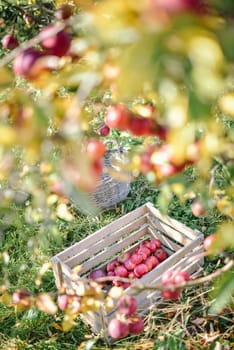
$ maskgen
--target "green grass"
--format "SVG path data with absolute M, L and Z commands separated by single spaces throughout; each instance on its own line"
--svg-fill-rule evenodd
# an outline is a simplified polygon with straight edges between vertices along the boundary
M 58 220 L 55 227 L 49 226 L 40 233 L 39 226 L 27 223 L 24 217 L 24 207 L 14 207 L 17 220 L 10 226 L 5 228 L 1 243 L 1 251 L 9 253 L 9 261 L 7 265 L 1 263 L 1 285 L 4 281 L 9 284 L 12 291 L 18 288 L 29 288 L 33 293 L 46 291 L 55 292 L 56 290 L 52 269 L 44 275 L 40 286 L 35 286 L 35 280 L 42 264 L 50 260 L 52 256 L 74 243 L 126 213 L 149 201 L 156 204 L 160 191 L 141 178 L 132 184 L 130 192 L 126 200 L 114 208 L 106 211 L 94 218 L 87 217 L 74 208 L 75 221 L 69 222 Z M 186 290 L 178 303 L 168 302 L 152 311 L 146 318 L 145 333 L 139 336 L 126 338 L 117 342 L 113 345 L 114 349 L 158 349 L 162 350 L 207 349 L 215 349 L 215 345 L 219 343 L 223 345 L 223 349 L 231 349 L 234 344 L 233 334 L 234 329 L 233 318 L 234 314 L 232 308 L 227 308 L 220 316 L 213 318 L 206 315 L 210 303 L 209 298 L 210 286 L 203 286 L 199 288 Z M 64 333 L 54 327 L 55 323 L 60 324 L 63 315 L 59 312 L 55 317 L 42 313 L 36 309 L 32 309 L 16 314 L 14 309 L 0 304 L 0 349 L 35 350 L 70 350 L 85 349 L 86 340 L 93 337 L 88 327 L 79 318 L 76 325 L 69 333 Z M 195 218 L 191 212 L 189 200 L 181 204 L 175 196 L 169 206 L 169 215 L 192 227 L 200 230 L 207 234 L 213 232 L 218 224 L 222 221 L 222 217 L 215 211 L 209 211 L 206 217 Z M 205 259 L 205 274 L 211 271 L 222 262 L 217 258 Z M 106 345 L 99 340 L 93 345 L 92 349 L 105 349 Z M 41 245 L 37 245 L 35 239 L 39 234 Z

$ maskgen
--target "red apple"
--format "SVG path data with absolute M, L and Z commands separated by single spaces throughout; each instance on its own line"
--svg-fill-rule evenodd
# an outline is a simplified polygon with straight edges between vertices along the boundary
M 110 277 L 115 276 L 116 276 L 114 271 L 108 271 L 107 274 L 107 276 L 112 276 Z
M 117 259 L 117 260 L 119 263 L 123 263 L 130 258 L 131 254 L 129 252 L 125 252 L 121 254 L 120 254 Z
M 140 264 L 143 260 L 143 256 L 142 255 L 138 253 L 134 253 L 130 258 L 131 262 L 136 265 Z
M 148 257 L 145 261 L 144 263 L 147 267 L 148 268 L 148 272 L 150 272 L 152 270 L 153 266 L 152 262 L 149 258 L 151 257 Z
M 35 69 L 37 70 L 34 69 L 39 59 L 43 56 L 42 52 L 37 50 L 33 48 L 29 48 L 22 51 L 15 57 L 13 64 L 13 70 L 16 76 L 21 76 L 28 79 L 33 79 L 37 78 L 40 73 L 41 70 Z
M 134 116 L 130 119 L 128 129 L 133 135 L 140 136 L 144 136 L 151 135 L 153 126 L 153 120 L 148 118 Z
M 15 49 L 18 45 L 18 41 L 13 35 L 9 34 L 5 35 L 2 39 L 2 44 L 3 48 L 10 50 L 11 50 Z
M 118 311 L 119 313 L 124 315 L 127 316 L 131 316 L 136 312 L 137 308 L 137 302 L 135 298 L 131 296 L 127 295 L 120 298 L 117 303 Z
M 127 269 L 128 270 L 130 271 L 134 269 L 136 265 L 131 259 L 132 258 L 128 259 L 124 262 L 124 265 Z
M 138 265 L 134 268 L 134 271 L 135 275 L 139 278 L 141 277 L 148 272 L 148 268 L 146 264 L 142 263 Z
M 208 251 L 210 250 L 213 244 L 217 238 L 217 235 L 216 234 L 212 234 L 208 236 L 204 239 L 204 241 L 203 245 L 205 250 Z
M 87 152 L 90 158 L 95 160 L 99 159 L 104 156 L 104 155 L 106 151 L 106 147 L 101 141 L 97 140 L 89 140 L 87 144 Z
M 134 271 L 130 271 L 128 277 L 130 279 L 134 279 L 132 280 L 137 279 L 137 277 Z
M 196 201 L 195 199 L 191 205 L 191 209 L 194 216 L 198 217 L 206 214 L 206 210 L 203 205 L 200 201 L 201 200 L 196 199 Z
M 106 267 L 107 271 L 107 272 L 112 271 L 114 271 L 117 266 L 119 266 L 119 262 L 117 260 L 114 260 L 110 261 L 107 265 L 107 269 Z
M 141 316 L 135 316 L 128 321 L 129 329 L 130 333 L 135 335 L 138 334 L 142 333 L 144 329 L 144 324 L 143 320 Z
M 183 271 L 178 271 L 177 273 L 176 271 L 173 281 L 174 284 L 180 284 L 186 281 L 189 281 L 190 280 L 190 276 L 187 272 Z
M 144 253 L 147 257 L 150 256 L 151 252 L 150 249 L 149 249 L 146 247 L 140 247 L 138 251 L 138 254 Z
M 151 239 L 151 242 L 155 244 L 157 248 L 160 248 L 161 246 L 161 242 L 157 239 Z
M 92 271 L 91 272 L 89 276 L 90 279 L 95 280 L 99 278 L 105 277 L 106 275 L 106 273 L 101 269 L 97 269 Z
M 114 271 L 116 275 L 116 276 L 123 277 L 128 277 L 128 270 L 122 265 L 118 266 L 117 266 Z
M 166 258 L 167 260 L 168 255 L 164 249 L 162 248 L 157 248 L 157 249 L 154 254 L 155 257 L 161 262 L 165 260 Z
M 118 339 L 126 337 L 129 333 L 129 326 L 127 322 L 122 322 L 116 318 L 114 318 L 109 322 L 108 327 L 108 332 L 111 337 L 115 339 Z
M 122 285 L 123 289 L 128 289 L 126 288 L 130 287 L 131 283 L 129 282 L 123 282 Z
M 41 39 L 41 44 L 42 48 L 46 51 L 46 53 L 50 55 L 54 55 L 60 57 L 65 56 L 68 52 L 70 48 L 71 42 L 71 37 L 66 31 L 62 30 L 54 34 L 56 30 L 56 26 L 54 25 L 49 25 L 43 29 L 42 30 L 40 34 Z
M 13 293 L 12 298 L 13 304 L 19 304 L 22 300 L 22 299 L 30 297 L 31 295 L 30 291 L 29 291 L 25 289 L 19 289 L 17 290 Z
M 115 128 L 119 130 L 127 130 L 131 117 L 131 113 L 128 109 L 128 108 L 123 105 L 120 104 L 109 107 L 108 109 L 107 109 L 104 120 L 105 120 L 105 124 L 110 128 Z
M 64 294 L 60 294 L 59 296 L 58 294 L 57 300 L 57 304 L 60 309 L 60 310 L 65 311 L 67 309 L 69 301 L 69 299 L 68 295 Z
M 112 283 L 113 286 L 122 287 L 123 286 L 123 282 L 119 280 L 113 280 Z
M 151 263 L 152 264 L 152 268 L 153 268 L 159 265 L 160 262 L 159 261 L 156 257 L 152 255 L 153 256 L 149 256 L 146 261 L 147 263 L 147 261 Z

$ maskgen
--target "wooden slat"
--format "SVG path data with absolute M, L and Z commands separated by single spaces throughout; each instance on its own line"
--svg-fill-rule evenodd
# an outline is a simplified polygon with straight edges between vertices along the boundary
M 168 225 L 175 230 L 182 233 L 186 236 L 191 239 L 195 239 L 200 233 L 196 229 L 196 231 L 178 221 L 174 219 L 169 217 L 170 216 L 163 215 L 154 207 L 152 203 L 148 202 L 147 204 L 146 202 L 146 206 L 153 215 L 159 220 Z
M 103 262 L 108 259 L 112 259 L 113 255 L 117 253 L 117 252 L 121 252 L 126 246 L 134 242 L 141 237 L 147 233 L 147 225 L 143 225 L 140 229 L 136 231 L 125 239 L 116 244 L 111 247 L 109 247 L 104 251 L 102 252 L 83 264 L 82 273 L 83 274 L 99 265 Z
M 82 264 L 84 260 L 88 257 L 93 257 L 94 255 L 102 250 L 111 244 L 113 244 L 118 241 L 119 241 L 122 236 L 129 234 L 133 231 L 140 227 L 144 225 L 146 221 L 146 218 L 147 217 L 143 216 L 138 218 L 130 224 L 125 227 L 122 227 L 120 230 L 112 232 L 112 233 L 103 239 L 100 239 L 97 243 L 90 246 L 84 250 L 80 251 L 81 250 L 77 250 L 77 254 L 70 258 L 66 260 L 65 259 L 65 263 L 72 267 L 78 264 Z
M 148 219 L 151 220 L 151 226 L 152 226 L 157 230 L 170 237 L 175 241 L 183 246 L 187 245 L 190 241 L 191 243 L 191 239 L 186 236 L 180 232 L 179 232 L 176 230 L 175 230 L 166 224 L 154 217 L 152 217 Z M 196 235 L 195 239 L 197 237 Z
M 85 238 L 81 241 L 64 250 L 63 252 L 57 254 L 56 256 L 62 261 L 63 261 L 71 257 L 76 254 L 77 250 L 83 250 L 92 246 L 94 241 L 95 242 L 96 242 L 115 231 L 124 227 L 127 225 L 131 222 L 147 213 L 147 210 L 145 205 L 142 206 L 125 215 L 95 232 L 91 234 Z
M 170 250 L 175 251 L 176 251 L 182 248 L 182 246 L 173 242 L 171 239 L 164 235 L 158 230 L 154 228 L 153 222 L 151 227 L 151 224 L 148 229 L 150 233 L 151 233 L 153 237 L 159 239 L 162 245 L 167 246 Z M 152 221 L 151 222 L 151 218 L 150 221 L 150 225 Z
M 55 257 L 54 257 L 50 260 L 52 260 L 53 274 L 54 272 L 55 281 L 57 289 L 60 289 L 62 287 L 63 283 L 63 279 L 62 272 L 61 263 L 59 259 Z

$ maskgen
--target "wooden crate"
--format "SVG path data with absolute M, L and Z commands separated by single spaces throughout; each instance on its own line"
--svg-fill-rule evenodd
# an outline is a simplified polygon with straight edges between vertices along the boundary
M 148 286 L 155 284 L 160 283 L 162 273 L 170 268 L 177 269 L 182 269 L 193 275 L 199 274 L 202 270 L 203 260 L 199 255 L 203 250 L 203 234 L 186 226 L 178 221 L 167 216 L 162 215 L 151 203 L 147 203 L 125 215 L 92 234 L 53 257 L 52 260 L 55 278 L 58 289 L 65 285 L 68 289 L 70 288 L 75 289 L 75 282 L 71 280 L 71 273 L 73 268 L 79 265 L 83 265 L 80 276 L 87 276 L 90 271 L 105 265 L 109 261 L 118 256 L 122 252 L 131 250 L 143 240 L 147 238 L 156 238 L 160 240 L 163 247 L 168 253 L 168 258 L 140 279 L 134 281 L 126 291 L 131 294 L 134 285 L 141 282 Z M 139 309 L 138 313 L 143 315 L 147 312 L 157 303 L 162 301 L 159 290 L 150 291 L 144 290 L 135 295 L 137 300 Z M 85 320 L 91 327 L 92 331 L 96 334 L 107 327 L 108 321 L 112 318 L 115 310 L 107 314 L 103 308 L 100 312 L 90 312 L 84 316 Z

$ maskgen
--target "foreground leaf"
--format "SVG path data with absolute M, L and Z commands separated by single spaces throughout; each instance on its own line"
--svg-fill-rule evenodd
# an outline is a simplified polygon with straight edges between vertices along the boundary
M 232 269 L 224 274 L 221 280 L 217 281 L 216 283 L 216 287 L 213 294 L 212 295 L 213 298 L 216 298 L 209 310 L 209 314 L 216 314 L 220 313 L 223 309 L 225 307 L 229 304 L 231 303 L 232 297 L 234 294 L 234 269 Z

